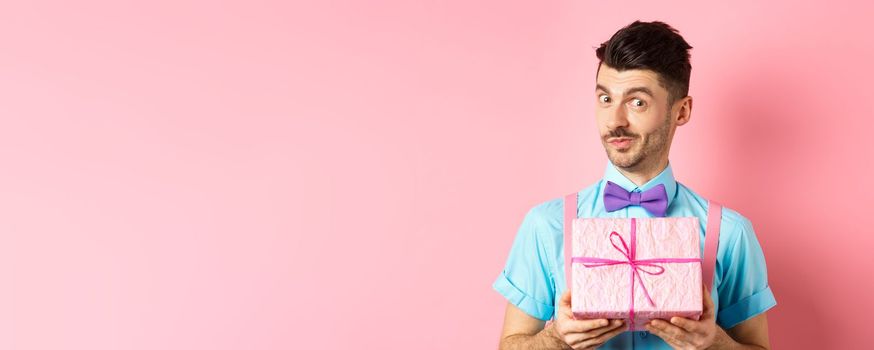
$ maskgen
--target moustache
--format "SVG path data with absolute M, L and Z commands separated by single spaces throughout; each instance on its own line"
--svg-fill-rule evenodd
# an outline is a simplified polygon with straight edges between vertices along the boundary
M 639 136 L 624 129 L 615 129 L 617 130 L 610 131 L 605 137 L 605 139 L 614 138 L 636 138 Z

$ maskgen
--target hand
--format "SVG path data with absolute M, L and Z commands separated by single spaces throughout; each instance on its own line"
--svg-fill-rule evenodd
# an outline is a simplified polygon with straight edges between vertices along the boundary
M 571 298 L 570 291 L 567 291 L 562 295 L 554 324 L 555 336 L 566 344 L 567 348 L 576 350 L 587 349 L 594 349 L 603 344 L 610 339 L 623 332 L 627 327 L 622 320 L 593 319 L 589 320 L 575 320 L 571 310 Z
M 658 336 L 668 343 L 674 349 L 692 350 L 706 349 L 713 345 L 716 341 L 721 329 L 716 325 L 715 320 L 714 304 L 708 289 L 702 283 L 703 295 L 703 311 L 702 315 L 698 321 L 682 317 L 672 317 L 669 323 L 663 320 L 657 319 L 652 320 L 645 325 L 646 330 Z

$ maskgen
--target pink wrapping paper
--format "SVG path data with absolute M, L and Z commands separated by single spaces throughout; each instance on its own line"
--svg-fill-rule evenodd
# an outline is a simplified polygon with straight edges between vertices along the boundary
M 627 263 L 604 266 L 585 267 L 581 262 L 572 262 L 572 311 L 576 319 L 625 319 L 626 323 L 632 326 L 631 330 L 644 330 L 644 324 L 654 318 L 669 320 L 673 315 L 698 320 L 702 312 L 702 264 L 697 262 L 651 263 L 664 268 L 664 272 L 657 275 L 639 272 L 640 280 L 634 279 L 634 321 L 629 319 L 631 303 L 632 267 Z M 635 260 L 669 258 L 689 258 L 700 259 L 699 224 L 697 217 L 671 217 L 667 218 L 636 218 L 635 251 Z M 572 227 L 572 257 L 612 259 L 627 262 L 629 258 L 613 245 L 624 247 L 619 237 L 625 242 L 627 248 L 631 246 L 631 218 L 575 218 Z M 639 266 L 648 271 L 659 271 L 654 266 Z M 646 295 L 647 290 L 655 306 L 651 305 Z M 618 236 L 611 240 L 611 232 L 616 232 Z

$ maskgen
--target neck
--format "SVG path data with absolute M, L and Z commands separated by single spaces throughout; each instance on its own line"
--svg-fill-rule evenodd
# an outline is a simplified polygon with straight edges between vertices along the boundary
M 662 172 L 668 166 L 668 158 L 660 159 L 653 163 L 640 163 L 638 166 L 629 168 L 616 167 L 618 171 L 633 182 L 638 186 L 642 186 Z

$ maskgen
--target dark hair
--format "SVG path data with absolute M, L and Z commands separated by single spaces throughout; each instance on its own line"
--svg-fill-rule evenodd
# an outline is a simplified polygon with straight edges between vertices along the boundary
M 660 83 L 669 93 L 668 100 L 669 104 L 688 95 L 691 67 L 689 49 L 693 48 L 682 38 L 676 29 L 665 23 L 659 21 L 647 22 L 642 22 L 638 20 L 617 31 L 611 38 L 596 49 L 596 55 L 600 61 L 598 68 L 603 64 L 620 71 L 632 69 L 646 69 L 658 73 Z

